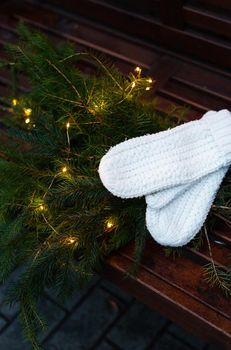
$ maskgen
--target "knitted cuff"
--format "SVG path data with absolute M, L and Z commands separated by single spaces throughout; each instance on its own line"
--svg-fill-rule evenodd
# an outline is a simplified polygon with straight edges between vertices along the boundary
M 223 109 L 214 114 L 210 112 L 206 113 L 200 121 L 206 124 L 206 127 L 210 130 L 215 143 L 216 144 L 221 157 L 224 161 L 224 166 L 229 165 L 231 164 L 231 114 L 228 110 L 224 109 Z

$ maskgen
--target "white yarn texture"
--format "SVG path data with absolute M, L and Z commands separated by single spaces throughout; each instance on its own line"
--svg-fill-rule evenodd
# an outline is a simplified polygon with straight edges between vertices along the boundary
M 149 231 L 153 238 L 161 245 L 176 247 L 185 245 L 198 233 L 206 219 L 217 192 L 224 177 L 229 167 L 223 167 L 217 171 L 206 176 L 195 182 L 178 196 L 167 204 L 161 208 L 154 208 L 147 204 L 146 217 L 146 224 Z
M 221 182 L 231 163 L 231 113 L 227 110 L 222 110 L 218 112 L 209 111 L 199 120 L 189 122 L 169 130 L 150 135 L 134 138 L 123 142 L 111 148 L 101 160 L 99 167 L 99 175 L 104 185 L 111 193 L 122 198 L 129 198 L 146 196 L 147 207 L 146 220 L 148 229 L 155 240 L 164 245 L 178 246 L 183 245 L 190 241 L 203 225 Z

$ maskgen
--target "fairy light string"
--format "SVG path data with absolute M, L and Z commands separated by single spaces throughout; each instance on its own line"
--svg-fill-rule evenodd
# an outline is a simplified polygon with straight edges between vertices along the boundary
M 48 193 L 53 185 L 56 178 L 62 174 L 68 173 L 67 172 L 68 170 L 67 166 L 63 166 L 62 168 L 59 172 L 55 174 L 50 183 L 47 189 L 42 198 L 43 198 L 43 202 L 44 201 Z M 59 234 L 57 230 L 50 224 L 44 213 L 44 210 L 45 208 L 42 204 L 43 209 L 42 210 L 42 216 L 44 220 L 51 230 L 57 235 Z M 70 136 L 69 134 L 70 122 L 67 122 L 66 125 L 66 131 L 68 147 L 68 158 L 71 150 L 70 145 Z M 51 239 L 51 236 L 50 237 Z
M 49 241 L 54 235 L 59 235 L 59 233 L 55 227 L 50 223 L 45 213 L 48 209 L 46 203 L 45 205 L 45 200 L 56 179 L 58 176 L 67 174 L 68 170 L 68 166 L 64 164 L 60 171 L 53 176 L 49 185 L 47 189 L 44 193 L 41 200 L 36 209 L 41 215 L 44 221 L 53 233 L 48 237 Z M 128 98 L 136 87 L 138 89 L 141 81 L 144 82 L 144 78 L 141 78 L 142 69 L 138 66 L 134 69 L 135 73 L 131 75 L 131 80 L 125 89 L 125 94 L 122 100 L 119 101 L 119 103 L 123 102 L 127 98 Z M 75 92 L 77 96 L 80 100 L 80 107 L 85 107 L 94 114 L 93 110 L 88 108 L 86 104 L 84 106 L 79 92 L 72 83 L 55 65 L 48 61 L 49 65 L 53 67 L 68 83 Z M 68 163 L 70 158 L 71 149 L 70 134 L 70 130 L 71 124 L 68 120 L 65 125 L 67 141 L 67 156 L 64 162 Z M 113 218 L 106 219 L 105 228 L 105 232 L 110 232 L 116 228 L 117 224 Z M 28 107 L 23 107 L 24 122 L 29 125 L 31 121 L 32 109 Z M 69 245 L 73 244 L 77 242 L 77 237 L 68 237 L 64 239 L 64 243 Z M 100 64 L 105 71 L 119 87 L 122 91 L 122 87 L 120 85 L 110 73 L 105 66 L 100 63 Z M 145 82 L 149 85 L 143 88 L 147 91 L 149 91 L 153 82 L 152 78 L 147 78 Z M 103 100 L 101 101 L 97 101 L 97 103 L 93 103 L 93 107 L 97 112 L 99 106 L 103 106 L 104 102 Z M 13 107 L 20 105 L 20 101 L 13 97 L 11 103 Z M 78 104 L 77 100 L 72 103 Z M 42 243 L 47 244 L 47 240 Z M 95 58 L 96 62 L 99 59 Z M 36 255 L 39 254 L 39 250 Z M 35 127 L 35 124 L 32 125 Z

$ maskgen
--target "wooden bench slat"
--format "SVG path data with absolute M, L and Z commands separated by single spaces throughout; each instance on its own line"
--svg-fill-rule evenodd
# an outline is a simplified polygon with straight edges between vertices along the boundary
M 210 5 L 215 6 L 215 7 L 218 11 L 219 7 L 221 9 L 227 10 L 231 10 L 231 5 L 230 0 L 224 0 L 220 1 L 214 0 L 199 0 L 193 1 L 194 5 L 196 2 L 196 4 L 200 3 L 198 4 Z
M 194 90 L 197 90 L 199 94 L 203 93 L 207 95 L 211 95 L 211 97 L 220 99 L 224 102 L 222 103 L 228 102 L 231 106 L 231 96 L 227 94 L 228 95 L 225 95 L 213 89 L 209 88 L 206 86 L 201 85 L 196 82 L 189 81 L 185 78 L 180 78 L 176 76 L 172 76 L 171 79 L 172 81 L 176 81 L 175 82 L 191 88 Z
M 208 232 L 209 239 L 212 251 L 212 253 L 215 263 L 219 266 L 229 266 L 230 260 L 230 250 L 231 246 L 230 244 L 231 242 L 226 239 L 222 239 L 220 236 L 219 238 L 219 232 L 223 232 L 223 237 L 225 236 L 225 231 L 228 235 L 228 233 L 225 228 L 225 224 L 224 223 L 220 223 L 219 228 L 215 228 L 210 232 Z M 202 254 L 206 261 L 202 261 L 203 265 L 211 260 L 209 249 L 205 235 L 203 237 L 203 246 L 197 251 L 194 250 L 193 254 L 196 255 L 200 255 Z M 194 245 L 190 244 L 186 246 L 183 248 L 193 250 L 193 246 Z M 229 232 L 229 237 L 230 235 L 230 230 Z
M 193 298 L 189 299 L 188 296 L 183 289 L 177 289 L 173 286 L 170 285 L 165 281 L 157 276 L 153 275 L 152 271 L 142 268 L 140 270 L 136 277 L 124 278 L 124 273 L 129 268 L 131 261 L 124 256 L 112 255 L 107 261 L 103 273 L 103 275 L 129 292 L 137 298 L 141 300 L 151 307 L 183 327 L 189 329 L 208 341 L 220 344 L 230 344 L 231 338 L 231 324 L 229 320 L 208 307 L 197 300 Z
M 221 75 L 225 75 L 226 76 L 231 77 L 231 73 L 229 74 L 227 70 L 223 70 L 216 66 L 209 67 L 208 63 L 204 63 L 200 61 L 196 61 L 192 56 L 186 56 L 169 50 L 165 47 L 161 47 L 157 45 L 153 42 L 152 43 L 148 42 L 141 41 L 137 38 L 132 37 L 128 37 L 127 35 L 122 32 L 117 32 L 112 28 L 108 26 L 102 26 L 101 22 L 91 21 L 87 17 L 78 16 L 77 13 L 62 11 L 58 6 L 54 7 L 49 5 L 50 1 L 38 5 L 45 11 L 50 11 L 64 15 L 66 19 L 71 19 L 75 22 L 84 24 L 88 26 L 97 31 L 99 29 L 110 34 L 112 33 L 122 40 L 124 40 L 127 42 L 133 42 L 137 46 L 144 48 L 148 48 L 151 52 L 156 54 L 161 55 L 165 54 L 173 56 L 179 59 L 183 62 L 189 62 L 201 67 L 204 69 L 216 72 Z M 31 2 L 31 0 L 26 1 Z M 155 59 L 153 63 L 155 64 Z
M 205 89 L 200 89 L 195 85 L 189 82 L 189 83 L 183 81 L 179 79 L 175 79 L 173 77 L 167 81 L 164 87 L 164 92 L 170 96 L 174 94 L 175 98 L 179 101 L 185 102 L 194 106 L 196 105 L 200 108 L 204 110 L 208 110 L 210 109 L 217 110 L 225 108 L 229 109 L 231 105 L 229 98 L 225 98 L 217 96 L 213 92 L 213 94 L 209 91 Z M 203 90 L 203 94 L 202 91 L 200 91 Z
M 205 29 L 216 34 L 224 35 L 225 37 L 230 38 L 231 38 L 231 19 L 225 18 L 225 17 L 209 11 L 209 8 L 205 11 L 195 6 L 188 5 L 186 4 L 183 8 L 183 12 L 184 18 L 186 23 L 194 27 L 201 29 Z
M 150 241 L 145 249 L 141 265 L 141 269 L 145 269 L 159 278 L 162 279 L 170 285 L 182 290 L 192 298 L 197 300 L 208 307 L 230 320 L 231 320 L 231 304 L 229 300 L 224 297 L 220 289 L 216 288 L 211 288 L 205 280 L 204 271 L 203 267 L 190 259 L 190 260 L 183 256 L 174 260 L 172 257 L 166 257 L 161 247 L 154 242 Z M 132 262 L 133 244 L 130 244 L 121 250 L 120 254 L 128 259 Z
M 229 257 L 230 253 L 230 251 L 229 247 L 225 246 L 226 245 L 221 246 L 211 241 L 210 243 L 212 250 L 213 259 L 215 264 L 218 266 L 227 270 L 227 266 L 229 265 L 230 261 Z M 196 251 L 189 245 L 184 248 L 187 252 L 188 253 L 190 253 L 189 257 L 193 260 L 197 262 L 199 261 L 201 265 L 204 265 L 212 262 L 212 260 L 210 256 L 208 246 L 206 241 L 202 248 L 201 246 L 200 251 Z
M 116 34 L 109 33 L 111 34 L 109 35 L 100 29 L 92 28 L 89 23 L 87 25 L 79 22 L 68 19 L 65 21 L 63 17 L 53 11 L 46 9 L 46 17 L 43 16 L 44 10 L 42 7 L 29 4 L 26 4 L 23 8 L 20 6 L 14 8 L 14 15 L 17 19 L 21 19 L 28 23 L 29 23 L 46 31 L 59 36 L 70 39 L 75 42 L 96 50 L 118 58 L 126 62 L 126 61 L 134 65 L 139 65 L 145 68 L 149 68 L 153 61 L 156 55 L 151 49 L 143 48 L 117 37 Z
M 110 3 L 112 6 L 116 6 L 126 9 L 131 9 L 135 13 L 139 13 L 152 17 L 159 17 L 160 15 L 160 0 L 142 0 L 142 2 L 138 1 L 130 0 L 123 1 L 125 0 L 110 0 L 106 2 Z
M 173 102 L 183 105 L 189 106 L 196 110 L 200 112 L 200 116 L 201 115 L 209 110 L 209 108 L 202 105 L 202 104 L 192 100 L 191 97 L 191 96 L 188 98 L 180 96 L 179 95 L 178 93 L 175 93 L 168 90 L 170 89 L 162 88 L 158 91 L 159 94 L 167 99 L 171 100 Z
M 219 239 L 223 241 L 231 247 L 231 229 L 224 224 L 223 224 L 219 226 L 221 227 L 215 228 L 213 233 L 218 240 L 220 240 Z
M 183 62 L 182 63 L 179 69 L 175 72 L 174 77 L 187 81 L 191 84 L 197 85 L 199 87 L 204 87 L 215 93 L 222 95 L 230 98 L 231 94 L 230 93 L 230 86 L 229 88 L 231 75 L 229 76 L 224 76 L 220 73 L 213 71 L 207 70 L 195 65 Z
M 135 36 L 146 41 L 150 40 L 151 42 L 166 46 L 173 51 L 183 52 L 189 55 L 193 55 L 197 57 L 213 63 L 222 65 L 227 68 L 231 67 L 230 57 L 231 47 L 229 43 L 222 40 L 217 40 L 214 38 L 200 33 L 200 34 L 192 31 L 180 30 L 164 25 L 159 21 L 151 20 L 147 17 L 135 14 L 110 5 L 103 1 L 94 0 L 94 1 L 79 0 L 78 4 L 74 2 L 68 3 L 62 2 L 58 0 L 50 0 L 49 3 L 54 3 L 61 6 L 65 9 L 71 9 L 80 16 L 84 16 L 88 18 L 92 18 L 106 25 Z M 116 20 L 120 17 L 120 21 Z

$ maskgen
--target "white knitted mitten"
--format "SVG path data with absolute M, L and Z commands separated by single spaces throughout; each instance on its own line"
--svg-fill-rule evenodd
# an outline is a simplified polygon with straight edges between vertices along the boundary
M 153 208 L 154 209 L 159 209 L 163 207 L 169 203 L 174 199 L 181 195 L 195 183 L 191 183 L 191 182 L 184 185 L 179 185 L 172 187 L 166 189 L 155 193 L 154 194 L 150 194 L 145 197 L 147 205 Z M 199 181 L 198 179 L 194 182 Z
M 146 225 L 153 238 L 162 245 L 175 247 L 187 244 L 198 233 L 207 217 L 209 211 L 222 181 L 229 167 L 224 167 L 210 174 L 195 182 L 178 196 L 173 199 L 167 204 L 161 208 L 157 209 L 148 205 L 146 212 Z M 150 199 L 148 204 L 151 204 Z
M 212 112 L 207 113 L 199 120 L 189 122 L 169 130 L 146 136 L 134 138 L 121 143 L 111 148 L 101 160 L 99 168 L 99 174 L 104 185 L 107 189 L 115 195 L 124 198 L 129 198 L 142 196 L 175 186 L 190 183 L 231 163 L 231 113 L 227 110 L 222 110 L 216 113 Z

